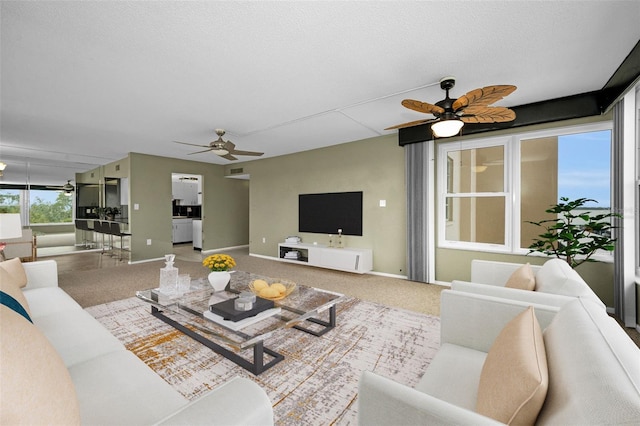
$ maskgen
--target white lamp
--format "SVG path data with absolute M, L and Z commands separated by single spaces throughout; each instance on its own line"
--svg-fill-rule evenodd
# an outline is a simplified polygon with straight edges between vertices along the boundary
M 230 152 L 229 151 L 223 148 L 217 148 L 212 150 L 213 153 L 219 155 L 226 155 Z
M 16 238 L 20 238 L 22 235 L 22 228 L 19 213 L 3 213 L 5 214 L 0 214 L 0 261 L 6 260 L 4 253 L 4 248 L 6 247 L 6 243 L 2 242 L 1 241 L 8 239 Z
M 450 119 L 446 120 L 442 120 L 435 123 L 431 126 L 431 130 L 436 137 L 450 137 L 456 135 L 460 130 L 464 124 L 461 120 L 457 119 Z

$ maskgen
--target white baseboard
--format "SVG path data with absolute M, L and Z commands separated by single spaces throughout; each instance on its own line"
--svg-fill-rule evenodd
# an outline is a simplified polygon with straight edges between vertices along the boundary
M 165 260 L 165 258 L 163 257 L 158 257 L 160 258 L 155 258 L 139 260 L 135 261 L 129 261 L 128 264 L 136 264 L 152 262 L 160 260 Z
M 202 250 L 201 253 L 204 254 L 218 253 L 221 252 L 232 250 L 244 248 L 248 248 L 250 246 L 247 244 L 245 245 L 233 246 L 215 249 L 206 250 Z
M 406 280 L 409 278 L 405 275 L 400 275 L 387 273 L 372 271 L 370 271 L 366 273 L 372 275 L 387 277 L 392 278 L 402 279 Z
M 249 253 L 249 256 L 251 256 L 265 259 L 270 260 L 278 261 L 279 259 L 275 257 L 271 256 L 257 254 L 251 253 Z

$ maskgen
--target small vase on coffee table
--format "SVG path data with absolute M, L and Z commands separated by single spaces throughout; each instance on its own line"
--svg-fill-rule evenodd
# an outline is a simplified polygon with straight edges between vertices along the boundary
M 208 278 L 209 282 L 212 286 L 215 292 L 223 291 L 226 287 L 230 280 L 231 275 L 229 271 L 213 271 L 209 273 Z

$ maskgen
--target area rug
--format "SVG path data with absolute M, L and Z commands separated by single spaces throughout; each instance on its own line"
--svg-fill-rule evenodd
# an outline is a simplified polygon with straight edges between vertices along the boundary
M 236 376 L 248 377 L 259 384 L 267 393 L 273 405 L 275 424 L 280 425 L 357 425 L 357 393 L 360 374 L 365 370 L 372 371 L 406 385 L 414 386 L 423 374 L 439 347 L 440 322 L 438 317 L 407 311 L 349 297 L 337 307 L 337 327 L 321 337 L 316 337 L 295 329 L 282 330 L 266 341 L 266 346 L 284 355 L 285 359 L 259 376 L 255 376 L 152 316 L 149 305 L 135 297 L 92 307 L 86 309 L 127 347 L 183 395 L 189 399 L 194 399 Z

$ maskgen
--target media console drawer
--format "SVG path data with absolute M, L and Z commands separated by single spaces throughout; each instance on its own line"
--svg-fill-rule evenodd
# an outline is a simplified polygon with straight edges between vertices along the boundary
M 311 266 L 314 266 L 356 273 L 365 273 L 372 270 L 372 249 L 346 248 L 333 248 L 320 245 L 304 244 L 294 244 L 280 243 L 278 246 L 278 257 L 283 261 L 307 264 Z M 299 252 L 299 257 L 286 256 L 292 252 Z

